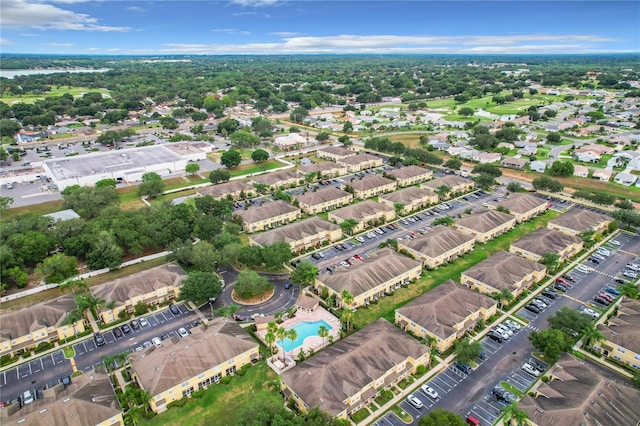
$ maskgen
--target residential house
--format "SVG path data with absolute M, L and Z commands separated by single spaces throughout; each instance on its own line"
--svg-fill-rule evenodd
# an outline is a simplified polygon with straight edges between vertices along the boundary
M 522 169 L 527 163 L 527 161 L 521 158 L 509 157 L 504 157 L 501 162 L 500 165 L 503 167 L 507 167 L 517 169 Z
M 547 227 L 571 236 L 577 236 L 586 231 L 592 230 L 596 232 L 602 232 L 606 230 L 608 226 L 614 219 L 606 214 L 595 212 L 577 207 L 575 207 L 548 222 Z
M 397 205 L 401 203 L 402 207 L 399 213 L 405 215 L 415 210 L 420 209 L 438 203 L 439 199 L 437 194 L 433 191 L 417 187 L 411 186 L 391 193 L 380 195 L 378 199 L 380 203 L 384 203 L 394 208 Z
M 340 164 L 346 166 L 349 172 L 357 172 L 368 169 L 383 166 L 383 158 L 378 156 L 373 155 L 364 153 L 365 154 L 358 154 L 353 156 L 345 157 L 336 161 Z
M 521 223 L 530 219 L 544 212 L 548 209 L 548 202 L 545 200 L 530 194 L 524 193 L 512 193 L 496 205 L 506 208 L 510 214 L 515 216 L 516 223 Z
M 601 160 L 601 155 L 595 151 L 587 150 L 582 150 L 578 149 L 574 151 L 573 156 L 576 161 L 588 163 L 597 163 Z
M 309 139 L 299 134 L 294 132 L 295 133 L 290 133 L 282 136 L 278 136 L 274 138 L 273 144 L 281 148 L 289 148 L 297 146 L 305 146 L 308 140 Z
M 303 167 L 299 170 L 304 176 L 311 173 L 315 173 L 317 177 L 321 179 L 330 178 L 334 178 L 348 173 L 347 167 L 333 162 L 322 162 Z
M 437 193 L 439 188 L 444 187 L 449 188 L 448 197 L 450 198 L 456 194 L 460 194 L 472 191 L 475 187 L 475 183 L 473 180 L 454 175 L 450 175 L 434 179 L 421 184 L 420 188 L 428 189 Z
M 544 279 L 547 271 L 547 269 L 544 265 L 528 259 L 511 254 L 505 251 L 498 251 L 490 257 L 466 270 L 461 274 L 461 284 L 489 295 L 499 293 L 503 290 L 507 290 L 516 298 L 520 296 L 522 292 L 530 288 L 534 284 Z
M 476 153 L 475 154 L 472 158 L 473 161 L 476 161 L 482 164 L 486 164 L 495 163 L 501 160 L 502 156 L 502 155 L 498 153 L 494 153 L 488 152 L 480 151 Z
M 514 227 L 516 222 L 515 216 L 498 211 L 482 207 L 477 209 L 470 214 L 455 220 L 453 227 L 463 232 L 474 236 L 477 242 L 485 243 L 506 232 Z
M 328 187 L 319 189 L 294 196 L 295 203 L 297 201 L 299 207 L 307 214 L 312 215 L 331 210 L 350 204 L 353 199 L 353 194 L 335 187 L 330 186 Z
M 177 263 L 171 263 L 150 269 L 99 285 L 91 287 L 90 291 L 95 298 L 104 300 L 104 304 L 98 309 L 97 314 L 104 324 L 109 324 L 119 320 L 121 312 L 133 313 L 137 303 L 141 302 L 147 305 L 159 305 L 178 297 L 180 288 L 187 274 Z
M 448 155 L 454 156 L 458 156 L 464 159 L 471 159 L 479 152 L 471 147 L 467 146 L 455 146 L 449 145 L 446 151 Z
M 613 170 L 603 169 L 595 169 L 592 174 L 592 177 L 599 180 L 603 182 L 608 182 L 611 178 L 613 174 Z
M 547 164 L 545 161 L 535 160 L 537 161 L 532 161 L 529 166 L 530 170 L 533 171 L 540 173 L 544 173 L 546 169 Z
M 406 166 L 396 169 L 389 170 L 384 172 L 384 176 L 394 177 L 399 187 L 414 185 L 430 179 L 433 177 L 433 172 L 434 171 L 413 165 L 409 166 Z
M 355 155 L 357 154 L 357 152 L 342 146 L 329 146 L 317 150 L 317 156 L 320 158 L 325 159 L 336 162 Z
M 289 244 L 293 252 L 296 252 L 313 247 L 318 247 L 324 242 L 334 242 L 342 238 L 342 231 L 340 226 L 317 217 L 313 217 L 287 225 L 271 230 L 249 236 L 249 241 L 251 245 L 267 246 L 279 242 L 285 242 Z
M 325 287 L 330 295 L 336 295 L 336 303 L 344 308 L 355 308 L 367 305 L 385 295 L 390 294 L 402 286 L 420 277 L 422 269 L 421 263 L 411 258 L 398 253 L 394 250 L 387 247 L 374 252 L 362 261 L 357 261 L 350 267 L 339 267 L 333 272 L 326 271 L 318 275 L 315 282 L 315 287 L 319 292 Z M 354 297 L 352 305 L 348 307 L 344 305 L 341 295 L 345 289 Z
M 376 202 L 371 200 L 366 200 L 361 202 L 351 205 L 329 212 L 328 219 L 338 224 L 343 222 L 348 219 L 353 219 L 358 222 L 352 232 L 358 232 L 370 226 L 381 224 L 394 219 L 396 216 L 395 209 L 385 204 Z
M 620 184 L 626 186 L 630 186 L 634 184 L 638 179 L 638 177 L 637 176 L 627 172 L 620 172 L 615 176 L 614 181 L 615 183 Z
M 584 177 L 584 178 L 588 177 L 589 171 L 589 170 L 586 166 L 578 165 L 574 165 L 574 171 L 573 176 L 578 177 Z
M 547 253 L 555 253 L 560 257 L 560 261 L 564 261 L 578 254 L 583 249 L 583 242 L 580 237 L 567 235 L 552 229 L 539 228 L 520 239 L 512 243 L 510 246 L 509 252 L 526 258 L 531 260 L 538 261 Z
M 556 364 L 545 374 L 549 380 L 540 383 L 532 390 L 533 396 L 525 394 L 518 403 L 518 407 L 526 413 L 529 421 L 538 426 L 577 425 L 635 425 L 640 417 L 640 391 L 626 384 L 622 384 L 604 375 L 587 363 L 568 354 L 564 354 Z
M 381 391 L 392 387 L 415 372 L 420 365 L 428 366 L 430 357 L 429 348 L 384 319 L 378 320 L 317 353 L 289 370 L 281 374 L 281 389 L 285 399 L 293 401 L 300 412 L 307 413 L 316 407 L 334 417 L 347 420 L 348 416 L 371 404 Z
M 457 284 L 453 280 L 448 280 L 401 307 L 395 310 L 395 322 L 404 330 L 419 338 L 425 339 L 429 337 L 435 339 L 435 344 L 439 353 L 442 353 L 453 346 L 455 342 L 474 329 L 480 320 L 486 321 L 497 312 L 497 302 L 489 297 Z
M 529 157 L 537 154 L 538 148 L 536 143 L 525 143 L 523 147 L 516 152 L 519 155 Z
M 389 192 L 394 191 L 397 187 L 397 183 L 395 180 L 384 177 L 380 175 L 371 175 L 373 176 L 368 176 L 361 179 L 357 179 L 342 185 L 343 190 L 351 187 L 354 191 L 354 197 L 361 199 L 365 199 L 377 196 Z
M 293 206 L 282 200 L 278 200 L 271 202 L 266 202 L 261 205 L 255 205 L 244 210 L 240 210 L 233 213 L 242 219 L 244 231 L 248 233 L 258 232 L 292 222 L 300 218 L 301 214 L 301 210 L 297 207 Z
M 123 413 L 108 375 L 100 371 L 95 370 L 74 377 L 69 385 L 59 384 L 46 388 L 38 399 L 27 405 L 22 406 L 18 403 L 9 405 L 0 410 L 0 423 L 4 426 L 33 426 L 50 425 L 83 426 L 89 425 L 106 426 L 124 426 Z
M 412 255 L 416 259 L 422 262 L 425 267 L 433 269 L 441 265 L 454 260 L 473 249 L 475 240 L 473 236 L 442 225 L 437 225 L 431 229 L 425 234 L 414 239 L 404 239 L 398 242 L 398 250 L 405 250 Z
M 162 341 L 162 346 L 158 347 L 151 346 L 138 352 L 133 352 L 128 356 L 131 367 L 131 378 L 143 390 L 148 392 L 150 396 L 149 405 L 154 412 L 159 413 L 166 411 L 168 404 L 189 396 L 194 392 L 220 382 L 223 377 L 236 375 L 237 370 L 248 364 L 258 361 L 260 357 L 258 343 L 238 324 L 225 318 L 217 317 L 208 322 L 206 326 L 191 328 L 189 336 L 181 337 L 176 336 Z
M 598 324 L 597 329 L 603 334 L 604 340 L 593 342 L 593 349 L 601 353 L 606 357 L 612 358 L 630 367 L 640 370 L 640 301 L 635 300 L 623 297 L 615 314 L 603 324 Z
M 216 199 L 232 199 L 236 200 L 253 197 L 256 193 L 254 187 L 244 182 L 236 181 L 229 181 L 229 182 L 198 188 L 196 194 L 199 196 L 204 196 L 209 195 Z
M 577 148 L 576 151 L 581 151 L 581 150 L 594 152 L 600 155 L 612 155 L 615 151 L 613 147 L 605 146 L 607 145 L 597 144 L 589 144 L 581 146 L 578 150 Z
M 254 182 L 265 186 L 272 189 L 287 188 L 301 184 L 304 181 L 299 174 L 292 170 L 283 170 L 285 171 L 266 173 L 253 178 Z
M 0 355 L 13 356 L 22 350 L 27 351 L 34 349 L 41 343 L 51 343 L 73 337 L 85 331 L 85 319 L 80 315 L 79 319 L 71 323 L 66 322 L 70 312 L 77 308 L 74 296 L 67 294 L 52 300 L 20 309 L 0 316 Z

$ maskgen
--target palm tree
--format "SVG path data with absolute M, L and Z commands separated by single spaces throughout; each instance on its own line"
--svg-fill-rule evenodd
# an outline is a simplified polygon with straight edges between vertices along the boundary
M 328 336 L 329 332 L 329 331 L 326 326 L 322 325 L 319 328 L 317 333 L 319 337 L 321 337 L 323 340 L 323 348 L 325 345 L 325 338 Z
M 276 330 L 276 336 L 283 350 L 283 363 L 285 360 L 284 340 L 287 336 L 287 330 L 283 327 L 278 327 Z
M 293 318 L 295 315 L 297 310 L 296 306 L 292 306 L 287 309 L 287 317 L 289 318 Z
M 359 222 L 352 218 L 347 218 L 349 219 L 346 219 L 342 222 L 339 225 L 344 233 L 350 235 L 351 235 L 353 231 L 358 224 L 358 223 Z
M 582 335 L 583 343 L 588 347 L 592 347 L 593 344 L 599 341 L 605 340 L 605 336 L 594 326 L 590 326 L 585 328 L 583 332 L 583 337 Z
M 277 323 L 281 323 L 283 322 L 284 312 L 275 312 L 274 315 L 274 317 Z
M 442 185 L 437 188 L 436 193 L 438 194 L 439 198 L 440 201 L 444 201 L 446 199 L 446 195 L 451 191 L 451 188 L 446 185 Z
M 504 421 L 506 425 L 507 420 L 511 424 L 515 423 L 518 426 L 522 426 L 526 424 L 528 419 L 528 416 L 526 412 L 518 407 L 516 402 L 513 403 L 502 408 L 502 412 L 504 413 Z
M 291 328 L 286 331 L 286 337 L 290 340 L 292 345 L 291 352 L 293 351 L 293 344 L 296 339 L 297 339 L 298 335 L 297 331 L 295 328 Z
M 514 298 L 513 294 L 507 289 L 505 288 L 498 293 L 494 293 L 491 297 L 500 302 L 500 309 L 504 309 L 504 306 L 509 304 Z
M 267 343 L 269 350 L 269 356 L 273 357 L 273 343 L 274 345 L 276 339 L 276 335 L 272 332 L 268 331 L 265 335 L 264 337 L 265 343 Z
M 344 319 L 346 326 L 347 334 L 350 330 L 350 323 L 353 317 L 352 308 L 354 301 L 354 297 L 349 291 L 345 289 L 341 293 L 340 297 L 342 301 L 342 306 L 345 308 L 340 319 Z
M 344 309 L 342 312 L 340 319 L 341 321 L 345 326 L 345 331 L 348 333 L 350 330 L 350 324 L 353 318 L 353 313 L 352 311 L 348 309 Z
M 638 299 L 640 292 L 635 284 L 629 282 L 625 282 L 625 283 L 618 286 L 617 288 L 620 292 L 623 295 L 631 299 Z

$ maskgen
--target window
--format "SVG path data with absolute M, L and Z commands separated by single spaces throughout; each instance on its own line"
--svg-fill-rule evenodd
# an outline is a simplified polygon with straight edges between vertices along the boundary
M 215 375 L 214 375 L 211 380 L 215 382 L 215 383 L 219 383 L 222 377 L 220 373 L 219 373 Z
M 621 353 L 625 353 L 627 351 L 624 349 L 619 347 L 618 346 L 617 351 Z

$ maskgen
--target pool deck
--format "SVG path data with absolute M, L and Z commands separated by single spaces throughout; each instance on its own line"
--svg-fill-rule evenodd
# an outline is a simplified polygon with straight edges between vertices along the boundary
M 335 343 L 340 337 L 340 320 L 320 306 L 310 313 L 302 310 L 298 310 L 294 317 L 283 322 L 278 326 L 287 329 L 301 322 L 313 322 L 323 320 L 330 325 L 329 335 L 332 335 Z M 302 348 L 308 354 L 311 348 L 315 353 L 323 347 L 323 339 L 317 335 L 306 337 L 301 346 L 292 351 L 287 351 L 287 358 L 291 358 L 295 359 Z M 257 333 L 260 338 L 264 341 L 264 335 L 268 332 L 264 330 Z M 290 347 L 289 343 L 286 338 L 282 345 L 286 348 Z M 281 350 L 277 357 L 281 358 L 282 352 Z M 328 344 L 328 336 L 325 340 L 325 344 Z M 279 342 L 276 342 L 278 348 L 280 348 Z

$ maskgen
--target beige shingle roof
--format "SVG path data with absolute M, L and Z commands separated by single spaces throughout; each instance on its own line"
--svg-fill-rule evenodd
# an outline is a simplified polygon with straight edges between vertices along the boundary
M 607 325 L 599 325 L 598 328 L 606 338 L 608 340 L 620 346 L 636 353 L 640 353 L 640 302 L 632 299 L 624 298 L 619 307 L 618 315 L 611 318 Z
M 330 146 L 317 150 L 320 152 L 326 152 L 334 155 L 341 156 L 351 156 L 356 155 L 356 152 L 344 147 L 338 146 Z
M 580 208 L 571 208 L 570 210 L 550 221 L 549 224 L 554 224 L 580 232 L 593 229 L 604 222 L 609 222 L 613 220 L 610 216 L 603 214 Z
M 69 294 L 53 300 L 35 305 L 2 315 L 0 318 L 0 340 L 11 340 L 29 334 L 34 331 L 46 327 L 59 326 L 63 324 L 69 312 L 77 308 L 73 295 Z
M 160 393 L 184 381 L 238 356 L 258 346 L 257 342 L 252 339 L 243 328 L 234 322 L 223 318 L 215 318 L 205 326 L 196 327 L 191 329 L 191 334 L 183 338 L 175 337 L 163 341 L 160 348 L 151 347 L 139 352 L 135 352 L 129 355 L 132 368 L 138 377 L 143 389 L 147 390 L 152 396 Z
M 557 231 L 544 228 L 539 228 L 511 244 L 513 246 L 541 256 L 548 252 L 557 253 L 565 249 L 570 245 L 579 243 L 582 241 L 580 237 L 567 235 Z
M 202 195 L 209 195 L 215 198 L 225 197 L 228 193 L 229 194 L 242 191 L 246 192 L 254 190 L 253 186 L 243 182 L 237 181 L 230 181 L 228 182 L 214 185 L 201 188 L 198 189 L 198 193 Z
M 498 251 L 493 255 L 463 272 L 463 274 L 482 283 L 487 284 L 496 289 L 503 289 L 514 290 L 513 284 L 520 281 L 532 272 L 537 272 L 544 271 L 547 267 L 534 261 L 523 258 L 509 253 L 505 251 Z
M 376 156 L 369 154 L 363 153 L 365 154 L 359 154 L 344 158 L 337 162 L 350 165 L 356 165 L 374 160 L 380 160 L 380 158 Z
M 472 180 L 464 178 L 459 176 L 453 175 L 450 175 L 435 179 L 426 182 L 421 185 L 431 188 L 435 191 L 441 186 L 445 185 L 451 188 L 455 187 L 459 185 L 464 185 L 475 184 Z
M 392 184 L 393 184 L 395 188 L 396 183 L 393 179 L 386 178 L 380 175 L 372 175 L 374 176 L 369 176 L 362 179 L 355 180 L 347 184 L 353 188 L 357 191 L 365 191 Z
M 491 298 L 457 284 L 453 280 L 448 280 L 398 309 L 396 311 L 443 340 L 456 333 L 454 325 L 461 323 L 470 313 L 476 312 L 482 308 L 487 309 L 498 303 Z
M 397 203 L 408 204 L 412 201 L 418 199 L 429 197 L 437 196 L 437 194 L 430 190 L 412 186 L 394 192 L 381 195 L 378 197 L 381 199 L 387 200 L 393 203 Z
M 255 223 L 267 219 L 283 215 L 300 210 L 300 209 L 282 200 L 277 200 L 272 202 L 266 202 L 259 206 L 252 206 L 245 210 L 236 211 L 235 214 L 239 216 L 247 223 Z
M 461 227 L 468 228 L 477 232 L 484 233 L 488 232 L 509 222 L 515 219 L 514 216 L 498 211 L 482 207 L 477 209 L 471 214 L 455 220 L 455 223 Z
M 285 242 L 289 243 L 299 241 L 308 236 L 313 236 L 324 231 L 334 231 L 340 229 L 339 226 L 330 222 L 317 217 L 313 217 L 258 234 L 250 238 L 262 246 L 270 245 L 276 242 Z
M 270 173 L 266 173 L 262 175 L 254 177 L 253 179 L 255 182 L 269 186 L 276 184 L 279 182 L 286 181 L 292 179 L 301 179 L 300 175 L 294 171 L 290 170 L 285 170 L 283 171 Z
M 397 277 L 414 268 L 421 265 L 421 263 L 403 255 L 399 254 L 390 248 L 385 248 L 375 252 L 363 261 L 358 261 L 352 266 L 348 268 L 339 268 L 333 273 L 325 272 L 319 275 L 317 280 L 338 293 L 346 289 L 355 297 L 382 284 Z
M 394 211 L 394 208 L 385 204 L 376 202 L 371 200 L 367 200 L 335 210 L 330 214 L 344 220 L 352 218 L 358 221 L 362 220 L 364 218 L 383 212 L 387 212 Z
M 375 322 L 319 352 L 281 375 L 281 379 L 310 407 L 318 407 L 334 416 L 345 410 L 347 406 L 343 401 L 360 391 L 364 386 L 381 377 L 385 373 L 410 357 L 416 359 L 424 355 L 429 350 L 428 346 L 421 344 L 394 325 L 383 319 L 379 319 Z
M 338 164 L 328 161 L 326 162 L 322 162 L 314 164 L 301 168 L 300 170 L 303 174 L 323 172 L 336 169 L 337 168 L 341 168 L 345 166 L 336 165 Z
M 338 188 L 329 186 L 325 188 L 319 189 L 314 192 L 312 191 L 293 197 L 301 203 L 307 205 L 312 206 L 349 196 L 350 198 L 354 197 L 348 192 Z
M 412 240 L 405 240 L 401 243 L 412 249 L 424 254 L 429 257 L 435 258 L 468 242 L 474 240 L 473 236 L 450 228 L 443 225 L 437 225 L 428 231 L 427 233 Z
M 389 170 L 385 172 L 388 175 L 394 176 L 399 179 L 406 179 L 416 177 L 425 174 L 430 174 L 434 173 L 430 170 L 421 167 L 413 165 L 405 166 L 398 169 Z
M 497 204 L 498 206 L 502 206 L 506 208 L 511 212 L 519 214 L 523 214 L 547 204 L 547 201 L 530 194 L 522 193 L 513 193 Z

